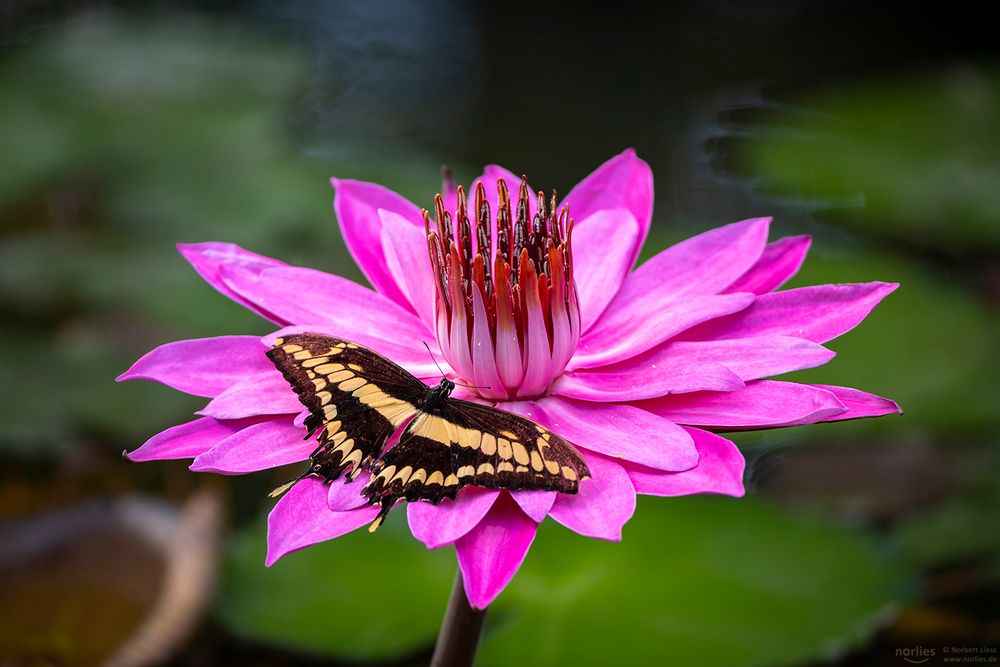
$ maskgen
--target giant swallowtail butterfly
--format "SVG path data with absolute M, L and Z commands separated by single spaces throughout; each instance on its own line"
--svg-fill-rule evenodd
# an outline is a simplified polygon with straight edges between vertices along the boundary
M 374 530 L 398 500 L 439 502 L 445 498 L 454 499 L 459 489 L 467 485 L 514 490 L 551 490 L 570 494 L 577 493 L 580 481 L 589 478 L 588 466 L 571 443 L 532 421 L 498 409 L 448 397 L 456 384 L 445 378 L 435 387 L 430 387 L 385 357 L 351 342 L 319 334 L 303 333 L 278 338 L 267 355 L 288 381 L 310 413 L 305 422 L 309 438 L 320 434 L 305 475 L 316 475 L 330 482 L 345 474 L 350 482 L 366 469 L 373 475 L 361 492 L 370 504 L 381 504 L 381 510 L 369 530 Z M 396 445 L 383 454 L 388 437 L 409 420 Z

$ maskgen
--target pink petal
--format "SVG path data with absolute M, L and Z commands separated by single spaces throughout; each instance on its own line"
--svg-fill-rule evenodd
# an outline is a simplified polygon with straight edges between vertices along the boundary
M 796 274 L 804 260 L 811 244 L 811 237 L 805 236 L 784 237 L 767 245 L 757 263 L 727 288 L 723 291 L 730 293 L 739 292 L 751 292 L 757 294 L 762 294 L 775 290 Z
M 154 436 L 137 449 L 126 454 L 127 458 L 134 462 L 171 459 L 194 458 L 240 430 L 259 422 L 261 418 L 241 420 L 220 421 L 207 417 L 202 417 L 193 421 L 169 428 Z
M 115 380 L 120 381 L 135 379 L 152 380 L 193 395 L 211 397 L 217 396 L 232 385 L 273 368 L 266 356 L 266 349 L 255 336 L 222 336 L 211 338 L 183 340 L 165 344 L 147 353 Z
M 473 375 L 472 379 L 482 395 L 488 399 L 507 398 L 507 393 L 498 371 L 486 308 L 479 289 L 472 289 L 473 310 L 473 334 L 470 350 L 473 368 Z
M 642 303 L 663 304 L 686 294 L 715 294 L 727 287 L 750 268 L 760 257 L 766 243 L 770 218 L 758 218 L 735 223 L 709 231 L 672 246 L 647 261 L 629 275 L 605 313 L 605 318 L 627 317 L 627 312 Z
M 535 536 L 537 524 L 524 514 L 513 500 L 508 496 L 501 494 L 491 509 L 478 525 L 456 542 L 456 553 L 463 578 L 466 595 L 471 605 L 479 609 L 485 609 L 511 580 L 523 561 Z
M 835 421 L 874 417 L 892 414 L 903 414 L 902 409 L 895 401 L 852 388 L 817 384 L 811 386 L 833 393 L 847 408 L 846 412 L 825 418 L 824 421 Z
M 626 405 L 580 401 L 557 396 L 549 396 L 533 403 L 497 404 L 499 408 L 516 412 L 545 426 L 578 446 L 612 458 L 629 460 L 654 468 L 670 471 L 686 470 L 697 465 L 697 453 L 692 440 L 685 430 L 670 421 L 644 410 Z
M 648 164 L 636 156 L 635 150 L 630 148 L 605 162 L 572 189 L 562 203 L 570 205 L 570 212 L 577 221 L 583 221 L 598 211 L 605 209 L 625 208 L 629 210 L 638 224 L 638 232 L 633 250 L 627 263 L 630 268 L 634 263 L 651 224 L 653 207 L 653 174 Z
M 276 316 L 260 309 L 243 297 L 237 294 L 224 283 L 220 274 L 220 267 L 225 266 L 239 267 L 252 273 L 258 273 L 267 268 L 286 266 L 283 262 L 248 251 L 234 244 L 228 243 L 208 242 L 192 244 L 178 244 L 177 248 L 204 280 L 221 293 L 238 303 L 256 312 L 267 319 L 283 324 L 287 323 Z
M 342 476 L 328 484 L 327 501 L 328 508 L 333 511 L 345 511 L 354 509 L 368 504 L 367 499 L 361 495 L 361 491 L 370 479 L 371 475 L 366 471 L 362 471 L 354 481 L 348 480 L 346 476 Z
M 625 469 L 617 463 L 596 455 L 584 454 L 592 475 L 591 479 L 582 481 L 577 495 L 560 494 L 550 513 L 553 519 L 581 535 L 613 541 L 621 541 L 623 525 L 633 516 L 636 504 L 636 492 Z
M 552 366 L 551 351 L 541 303 L 533 276 L 529 273 L 525 300 L 527 324 L 525 336 L 525 348 L 524 359 L 525 375 L 517 390 L 518 396 L 535 396 L 543 392 L 550 383 L 554 374 Z
M 626 362 L 596 369 L 580 370 L 565 374 L 552 386 L 551 394 L 591 401 L 614 402 L 625 402 L 658 397 L 671 393 L 685 393 L 699 391 L 735 391 L 744 387 L 744 383 L 736 373 L 719 363 L 691 363 L 687 360 L 668 360 L 664 363 L 658 364 Z
M 427 502 L 409 502 L 407 508 L 408 524 L 413 535 L 429 548 L 434 549 L 450 544 L 467 534 L 484 518 L 500 494 L 498 490 L 468 487 L 461 490 L 455 501 L 443 500 L 438 506 Z
M 584 334 L 568 367 L 570 370 L 607 365 L 633 357 L 658 345 L 685 330 L 712 319 L 737 312 L 751 305 L 755 298 L 751 293 L 719 295 L 693 295 L 681 297 L 664 303 L 658 303 L 653 300 L 636 301 L 629 306 L 617 310 L 614 315 L 601 318 L 591 331 Z
M 731 429 L 758 429 L 816 423 L 842 415 L 847 409 L 833 392 L 803 384 L 766 380 L 748 382 L 744 390 L 731 392 L 702 392 L 680 395 L 673 395 L 642 402 L 636 406 L 677 423 Z
M 540 523 L 547 516 L 559 494 L 553 491 L 539 491 L 535 490 L 531 491 L 520 490 L 518 491 L 510 491 L 509 494 L 521 509 L 526 514 L 535 522 Z
M 753 338 L 730 339 L 703 341 L 675 341 L 669 342 L 642 356 L 614 366 L 627 372 L 636 367 L 642 368 L 646 365 L 684 364 L 693 368 L 703 365 L 721 364 L 746 381 L 814 367 L 824 364 L 836 355 L 833 351 L 807 340 L 785 336 L 762 336 Z
M 292 426 L 291 420 L 286 418 L 265 421 L 248 427 L 230 436 L 196 458 L 189 468 L 196 472 L 212 472 L 222 474 L 242 474 L 305 461 L 316 447 L 315 442 L 303 438 L 305 432 Z
M 573 233 L 573 254 L 574 272 L 581 311 L 582 327 L 584 331 L 598 319 L 617 292 L 634 261 L 634 250 L 640 230 L 634 216 L 626 209 L 600 209 L 576 226 Z
M 895 283 L 870 282 L 872 283 L 811 286 L 760 295 L 753 305 L 744 311 L 700 326 L 685 333 L 683 337 L 690 340 L 705 340 L 725 338 L 745 338 L 769 335 L 787 335 L 823 343 L 841 335 L 858 325 L 882 299 L 898 287 Z
M 418 315 L 427 331 L 433 331 L 435 326 L 435 291 L 433 275 L 428 252 L 426 235 L 423 228 L 415 226 L 412 222 L 393 212 L 380 209 L 378 213 L 382 222 L 381 243 L 388 268 L 396 283 L 404 294 L 412 308 Z
M 428 338 L 431 334 L 416 316 L 383 296 L 342 277 L 310 269 L 295 267 L 283 267 L 265 270 L 255 275 L 243 270 L 223 268 L 221 273 L 226 284 L 238 293 L 260 307 L 276 314 L 284 320 L 299 326 L 316 325 L 329 327 L 338 331 L 341 337 L 364 345 L 377 344 L 382 341 L 419 340 Z
M 299 414 L 303 407 L 289 384 L 277 370 L 273 368 L 269 371 L 246 379 L 234 385 L 211 400 L 198 414 L 219 419 L 237 419 L 261 415 Z
M 372 521 L 378 513 L 379 507 L 369 506 L 345 512 L 330 511 L 326 504 L 326 487 L 320 479 L 308 477 L 295 484 L 278 502 L 268 516 L 268 544 L 265 565 L 270 566 L 287 554 L 317 543 L 338 537 L 354 530 Z
M 718 435 L 698 429 L 687 427 L 686 429 L 692 436 L 699 452 L 699 465 L 691 470 L 675 473 L 667 473 L 632 464 L 626 464 L 626 469 L 637 493 L 660 496 L 677 496 L 701 493 L 713 493 L 741 497 L 745 492 L 742 480 L 745 464 L 743 456 L 733 443 Z
M 443 370 L 446 375 L 453 372 L 448 363 L 439 352 L 433 335 L 427 335 L 421 338 L 405 341 L 379 340 L 371 340 L 366 343 L 355 341 L 382 355 L 419 378 L 434 378 L 433 384 L 437 383 Z M 311 333 L 353 340 L 346 337 L 339 328 L 319 325 L 286 327 L 262 338 L 263 345 L 268 348 L 272 347 L 277 339 L 300 333 Z M 429 355 L 422 342 L 427 342 L 434 355 Z
M 331 182 L 335 189 L 334 207 L 347 248 L 364 274 L 375 289 L 386 298 L 407 310 L 411 308 L 409 301 L 397 283 L 388 266 L 381 242 L 382 223 L 377 210 L 382 209 L 397 214 L 418 228 L 422 228 L 422 220 L 419 208 L 398 194 L 376 184 L 352 180 L 333 178 Z

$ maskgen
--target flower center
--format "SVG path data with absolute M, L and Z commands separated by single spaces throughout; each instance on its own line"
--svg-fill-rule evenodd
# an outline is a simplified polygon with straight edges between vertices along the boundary
M 492 215 L 483 183 L 477 183 L 471 220 L 466 194 L 459 185 L 454 219 L 440 194 L 435 197 L 435 223 L 425 209 L 423 214 L 436 289 L 436 330 L 439 346 L 452 367 L 484 397 L 495 401 L 542 396 L 565 367 L 576 348 L 580 333 L 580 315 L 573 273 L 572 240 L 573 222 L 567 205 L 558 210 L 554 190 L 547 210 L 544 192 L 538 192 L 533 207 L 526 180 L 522 178 L 514 211 L 506 182 L 502 178 L 497 181 L 496 215 Z

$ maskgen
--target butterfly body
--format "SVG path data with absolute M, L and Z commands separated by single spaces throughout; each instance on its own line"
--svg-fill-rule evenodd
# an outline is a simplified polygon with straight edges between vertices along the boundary
M 383 356 L 351 342 L 318 334 L 304 333 L 280 337 L 267 354 L 310 411 L 305 423 L 310 438 L 318 434 L 318 444 L 305 475 L 317 475 L 330 482 L 344 475 L 349 482 L 366 469 L 373 475 L 361 492 L 370 504 L 382 505 L 373 529 L 399 500 L 439 502 L 455 498 L 460 489 L 469 485 L 512 490 L 548 490 L 576 494 L 580 482 L 589 477 L 588 467 L 573 445 L 545 428 L 525 418 L 484 405 L 450 398 L 456 384 L 446 378 L 432 388 Z M 405 424 L 397 444 L 383 453 L 387 440 Z

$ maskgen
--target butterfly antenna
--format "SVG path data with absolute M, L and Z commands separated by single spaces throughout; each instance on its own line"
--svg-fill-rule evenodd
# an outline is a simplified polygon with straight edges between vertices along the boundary
M 422 341 L 430 356 L 433 362 L 438 369 L 443 379 L 447 377 L 443 370 L 438 363 L 434 357 L 426 341 Z M 480 386 L 463 384 L 455 382 L 454 385 L 468 388 L 481 389 L 489 389 L 492 387 L 486 386 Z
M 442 378 L 446 378 L 446 375 L 434 357 L 428 344 L 426 341 L 421 341 L 427 350 L 430 357 L 432 361 L 435 365 L 441 374 Z

